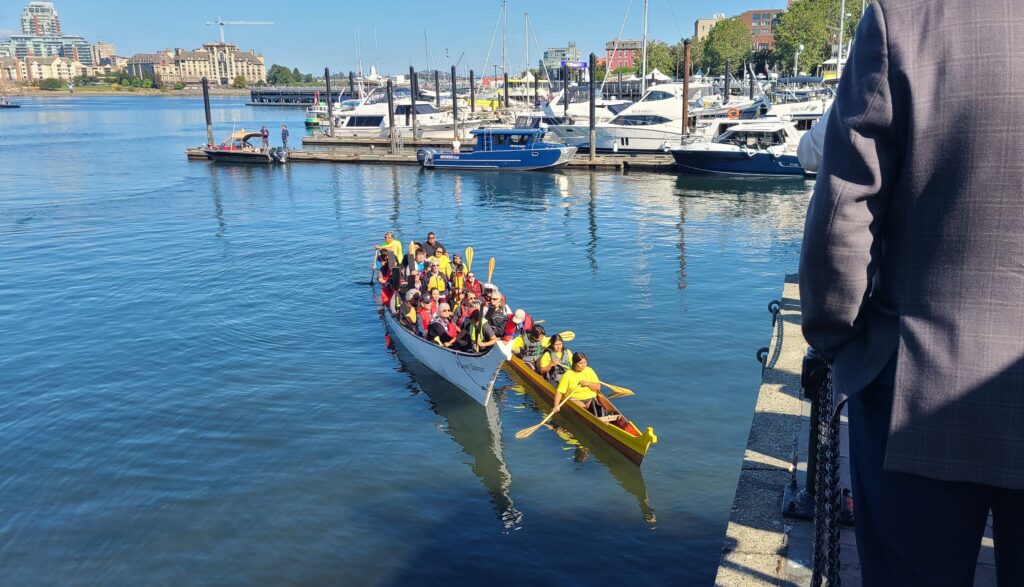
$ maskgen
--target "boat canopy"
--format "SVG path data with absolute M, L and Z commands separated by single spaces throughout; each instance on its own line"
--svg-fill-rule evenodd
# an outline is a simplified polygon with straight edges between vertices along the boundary
M 242 129 L 233 133 L 224 141 L 220 144 L 228 144 L 235 141 L 245 142 L 252 138 L 258 137 L 262 136 L 260 131 L 247 131 Z

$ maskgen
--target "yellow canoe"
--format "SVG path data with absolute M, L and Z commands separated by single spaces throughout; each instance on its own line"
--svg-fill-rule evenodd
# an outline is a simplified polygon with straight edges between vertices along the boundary
M 617 409 L 607 397 L 599 393 L 597 397 L 609 416 L 599 418 L 573 401 L 567 402 L 559 414 L 573 419 L 594 432 L 614 449 L 639 466 L 642 462 L 651 445 L 657 443 L 657 437 L 650 426 L 643 433 Z M 557 390 L 541 375 L 518 357 L 514 356 L 504 364 L 552 402 Z

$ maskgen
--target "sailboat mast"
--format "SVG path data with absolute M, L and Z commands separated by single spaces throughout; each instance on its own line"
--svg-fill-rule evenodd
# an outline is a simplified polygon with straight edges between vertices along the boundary
M 524 13 L 524 41 L 525 57 L 524 57 L 526 73 L 529 73 L 530 68 L 529 53 L 529 44 L 528 40 L 529 26 L 529 20 L 528 13 Z
M 841 78 L 842 70 L 843 41 L 845 20 L 845 0 L 841 0 L 840 11 L 839 38 L 839 43 L 836 70 L 837 80 L 840 76 Z
M 641 95 L 646 91 L 647 75 L 647 66 L 648 22 L 648 0 L 644 0 L 644 7 L 643 25 L 642 68 Z
M 503 34 L 502 57 L 502 68 L 503 72 L 506 72 L 508 68 L 507 47 L 508 25 L 507 0 L 503 0 L 503 13 L 504 27 Z

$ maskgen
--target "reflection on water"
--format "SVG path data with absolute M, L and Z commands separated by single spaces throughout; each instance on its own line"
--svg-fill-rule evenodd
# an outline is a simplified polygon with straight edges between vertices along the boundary
M 593 455 L 612 475 L 620 486 L 635 498 L 644 520 L 653 527 L 656 522 L 655 510 L 651 505 L 641 469 L 610 446 L 593 432 L 573 420 L 556 417 L 551 421 L 552 425 L 547 427 L 565 441 L 568 449 L 573 450 L 573 463 L 582 465 L 589 461 L 589 456 Z M 519 375 L 513 369 L 504 369 L 514 383 L 513 389 L 520 395 L 527 394 L 532 398 L 536 407 L 546 415 L 553 406 L 546 396 L 537 392 Z
M 510 493 L 511 476 L 504 461 L 500 418 L 498 412 L 497 401 L 490 401 L 486 407 L 482 406 L 418 361 L 399 344 L 390 344 L 402 364 L 402 369 L 411 375 L 408 387 L 413 394 L 420 390 L 426 393 L 432 410 L 446 421 L 445 431 L 462 449 L 464 453 L 473 459 L 472 469 L 490 495 L 492 504 L 505 532 L 517 530 L 522 526 L 523 516 L 514 506 Z

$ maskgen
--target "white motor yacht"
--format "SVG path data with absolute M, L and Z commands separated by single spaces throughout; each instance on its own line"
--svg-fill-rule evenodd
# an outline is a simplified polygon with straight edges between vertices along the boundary
M 686 144 L 670 150 L 678 166 L 686 173 L 756 176 L 804 176 L 805 172 L 797 158 L 797 150 L 801 133 L 791 121 L 772 120 L 747 122 L 733 126 L 710 141 Z
M 392 102 L 394 106 L 394 119 L 395 129 L 402 137 L 422 139 L 449 139 L 454 137 L 456 122 L 451 112 L 439 111 L 431 102 L 419 100 L 413 101 L 409 87 L 393 88 Z M 390 138 L 388 103 L 385 88 L 375 88 L 363 101 L 359 106 L 337 115 L 333 133 L 337 137 L 362 138 Z M 479 122 L 466 116 L 466 110 L 460 108 L 458 125 L 460 139 L 469 137 L 469 131 L 479 127 Z M 415 110 L 416 130 L 414 138 L 412 114 Z

